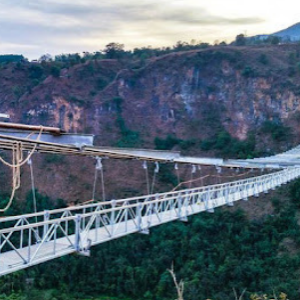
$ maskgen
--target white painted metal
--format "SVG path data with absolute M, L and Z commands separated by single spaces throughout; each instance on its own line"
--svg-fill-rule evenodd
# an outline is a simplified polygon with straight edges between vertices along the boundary
M 59 136 L 53 136 L 49 134 L 43 134 L 38 142 L 36 139 L 38 133 L 33 133 L 28 137 L 27 133 L 14 132 L 0 131 L 0 149 L 11 151 L 16 142 L 21 142 L 24 151 L 31 151 L 33 148 L 37 151 L 43 153 L 53 153 L 69 155 L 78 155 L 98 157 L 104 157 L 118 159 L 136 159 L 153 161 L 158 162 L 168 162 L 176 164 L 208 165 L 212 166 L 241 168 L 279 169 L 287 167 L 300 166 L 300 145 L 286 152 L 274 156 L 242 160 L 208 158 L 200 157 L 193 157 L 181 156 L 179 152 L 142 149 L 134 149 L 102 147 L 98 147 L 92 146 L 94 136 L 90 135 L 62 134 Z
M 42 212 L 31 214 L 1 218 L 0 223 L 0 275 L 4 275 L 62 256 L 75 252 L 85 255 L 89 255 L 90 247 L 117 238 L 136 232 L 147 233 L 151 227 L 175 220 L 186 221 L 188 216 L 204 211 L 213 212 L 216 207 L 227 205 L 233 205 L 234 201 L 245 200 L 252 196 L 257 196 L 261 193 L 266 192 L 300 176 L 300 168 L 293 167 L 274 173 L 227 183 L 184 190 L 173 192 L 149 195 L 119 200 L 115 200 Z

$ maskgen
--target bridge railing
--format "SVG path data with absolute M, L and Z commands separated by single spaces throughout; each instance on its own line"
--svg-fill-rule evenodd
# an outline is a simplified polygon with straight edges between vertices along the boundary
M 80 215 L 83 230 L 81 232 L 81 240 L 83 248 L 88 248 L 88 244 L 93 245 L 133 232 L 147 232 L 150 227 L 154 226 L 177 219 L 185 220 L 190 215 L 204 211 L 213 212 L 214 208 L 223 205 L 231 205 L 240 199 L 247 200 L 248 197 L 257 196 L 262 192 L 266 193 L 270 190 L 295 178 L 300 176 L 300 168 L 295 168 L 271 174 L 234 182 L 234 183 L 209 186 L 205 188 L 197 188 L 184 190 L 174 193 L 167 193 L 154 196 L 154 198 L 148 197 L 144 197 L 142 201 L 135 202 L 130 199 L 123 201 L 122 205 L 118 205 L 118 201 L 114 201 L 110 202 L 111 208 L 102 210 L 99 206 L 95 211 Z M 101 227 L 105 229 L 104 233 L 100 233 Z
M 233 189 L 240 185 L 253 185 L 257 190 L 263 185 L 266 189 L 270 184 L 270 186 L 278 181 L 284 182 L 285 178 L 287 181 L 293 173 L 297 172 L 298 168 L 287 168 L 281 171 L 273 173 L 226 183 L 199 187 L 183 190 L 164 193 L 159 193 L 143 196 L 134 197 L 118 200 L 106 201 L 83 205 L 51 210 L 42 211 L 37 213 L 26 214 L 17 216 L 7 217 L 0 218 L 0 229 L 22 226 L 26 224 L 30 224 L 39 222 L 48 221 L 54 219 L 64 218 L 78 214 L 84 214 L 98 210 L 102 210 L 111 208 L 114 206 L 121 206 L 134 203 L 138 203 L 146 201 L 153 201 L 160 198 L 178 197 L 182 192 L 197 193 L 217 191 L 227 189 Z
M 184 221 L 189 216 L 204 211 L 213 212 L 214 208 L 224 205 L 232 205 L 236 201 L 261 194 L 268 191 L 300 176 L 300 168 L 288 168 L 281 171 L 274 173 L 227 183 L 166 193 L 109 201 L 62 209 L 14 217 L 1 218 L 0 223 L 5 225 L 0 231 L 0 275 L 9 272 L 13 268 L 20 268 L 76 251 L 84 254 L 88 253 L 90 246 L 94 245 L 135 232 L 147 233 L 150 227 L 178 219 Z M 6 257 L 5 261 L 14 261 L 1 272 L 1 262 L 3 257 Z M 14 225 L 7 227 L 9 223 Z

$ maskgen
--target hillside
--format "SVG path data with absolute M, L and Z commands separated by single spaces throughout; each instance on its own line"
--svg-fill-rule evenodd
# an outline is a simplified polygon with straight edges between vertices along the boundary
M 275 32 L 271 34 L 262 34 L 250 37 L 247 39 L 255 43 L 259 43 L 260 42 L 269 40 L 274 43 L 278 43 L 280 42 L 285 43 L 296 42 L 300 41 L 300 23 L 297 23 L 285 29 Z M 275 37 L 280 39 L 274 39 Z
M 9 113 L 13 122 L 59 126 L 69 132 L 96 133 L 96 144 L 105 146 L 138 147 L 180 150 L 186 154 L 231 157 L 252 157 L 285 150 L 300 142 L 300 45 L 252 46 L 251 47 L 219 46 L 187 51 L 181 51 L 144 59 L 92 59 L 68 63 L 54 62 L 30 63 L 25 61 L 0 64 L 0 94 L 1 112 Z M 297 299 L 299 292 L 299 181 L 257 199 L 238 204 L 236 208 L 220 209 L 214 215 L 208 214 L 193 217 L 187 225 L 179 222 L 155 228 L 150 236 L 134 235 L 95 247 L 91 258 L 72 256 L 62 258 L 1 279 L 0 299 L 93 299 L 101 295 L 128 297 L 135 300 L 173 300 L 175 296 L 170 276 L 166 271 L 174 260 L 177 275 L 186 281 L 186 300 L 214 299 L 219 300 L 233 299 L 232 288 L 240 293 L 247 287 L 246 299 L 266 299 L 260 292 L 268 293 L 272 297 L 285 291 L 291 300 Z M 33 158 L 39 210 L 91 199 L 94 176 L 95 159 L 36 154 Z M 145 171 L 140 161 L 123 162 L 111 160 L 103 160 L 107 200 L 146 193 Z M 18 213 L 32 210 L 29 171 L 26 165 L 22 171 L 22 188 L 10 213 Z M 173 164 L 161 164 L 154 192 L 171 189 L 179 182 Z M 10 175 L 7 169 L 1 168 L 0 178 L 3 203 L 10 188 L 7 183 Z M 179 180 L 191 179 L 191 166 L 179 166 Z M 195 176 L 201 176 L 208 173 L 217 174 L 215 168 L 202 167 Z M 232 170 L 223 170 L 222 175 L 243 178 Z M 220 183 L 223 179 L 211 178 L 204 183 Z M 97 189 L 97 197 L 101 198 L 100 183 Z M 154 165 L 149 165 L 151 181 Z
M 83 63 L 79 62 L 66 67 L 55 62 L 33 63 L 24 62 L 3 64 L 0 71 L 0 92 L 1 110 L 11 115 L 12 121 L 33 124 L 60 126 L 68 132 L 96 133 L 96 144 L 106 146 L 162 148 L 179 150 L 196 155 L 229 155 L 233 157 L 244 157 L 284 150 L 299 142 L 300 79 L 299 62 L 300 48 L 296 45 L 277 46 L 246 47 L 220 46 L 197 50 L 178 52 L 151 58 L 143 62 L 111 59 L 97 60 L 89 60 Z M 61 198 L 67 201 L 79 201 L 88 200 L 91 196 L 94 167 L 94 159 L 81 159 L 35 155 L 34 160 L 38 191 L 54 199 Z M 145 187 L 145 182 L 140 181 L 142 169 L 139 162 L 120 162 L 104 161 L 107 193 L 108 198 L 139 194 Z M 19 199 L 24 199 L 31 185 L 24 169 L 23 184 Z M 222 153 L 222 143 L 230 147 Z M 2 182 L 8 174 L 2 172 Z M 127 179 L 127 174 L 132 174 L 130 183 Z M 183 177 L 187 171 L 182 170 Z
M 300 23 L 297 23 L 283 30 L 276 32 L 273 34 L 271 35 L 277 36 L 283 39 L 283 40 L 298 41 L 300 40 Z

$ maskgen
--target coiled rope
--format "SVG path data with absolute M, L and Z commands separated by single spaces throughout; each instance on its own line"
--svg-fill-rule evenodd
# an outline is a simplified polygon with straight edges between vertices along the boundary
M 0 213 L 2 213 L 8 210 L 12 204 L 15 195 L 16 189 L 17 191 L 20 187 L 21 183 L 21 167 L 29 161 L 36 150 L 37 144 L 35 145 L 34 146 L 25 159 L 23 159 L 23 146 L 22 142 L 14 142 L 12 148 L 12 163 L 10 163 L 5 160 L 0 156 L 0 162 L 9 167 L 12 169 L 12 191 L 8 202 L 4 208 L 0 209 Z M 36 141 L 39 141 L 43 131 L 43 126 L 40 126 L 40 130 L 38 135 Z

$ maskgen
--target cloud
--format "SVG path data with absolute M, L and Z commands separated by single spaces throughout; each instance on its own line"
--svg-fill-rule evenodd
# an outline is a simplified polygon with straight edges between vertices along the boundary
M 220 16 L 210 12 L 193 0 L 187 0 L 183 2 L 179 0 L 146 0 L 142 1 L 134 0 L 129 1 L 119 0 L 32 0 L 1 0 L 0 7 L 0 50 L 2 54 L 7 48 L 2 45 L 16 45 L 17 50 L 24 45 L 24 54 L 37 57 L 46 51 L 55 53 L 98 50 L 106 44 L 112 41 L 124 43 L 132 47 L 151 44 L 165 46 L 164 42 L 168 43 L 175 42 L 193 34 L 207 36 L 208 31 L 212 34 L 219 25 L 228 28 L 261 23 L 265 21 L 258 17 L 230 17 Z

